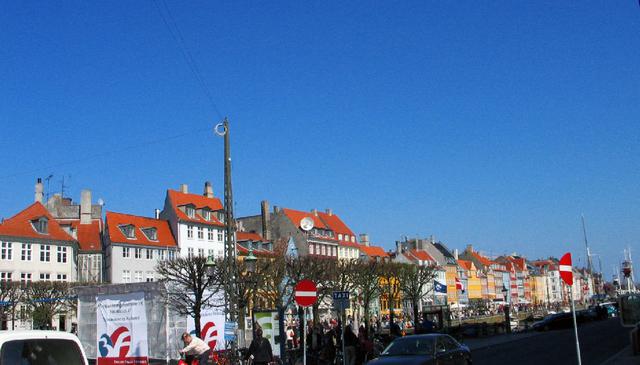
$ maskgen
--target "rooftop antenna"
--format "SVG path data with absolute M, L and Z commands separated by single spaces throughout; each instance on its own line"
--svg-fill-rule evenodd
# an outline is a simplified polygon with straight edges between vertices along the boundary
M 45 179 L 45 180 L 47 184 L 46 199 L 47 203 L 50 197 L 50 181 L 53 177 L 53 174 L 49 174 Z
M 61 197 L 64 198 L 64 195 L 65 189 L 70 187 L 70 186 L 65 184 L 65 177 L 63 174 L 61 181 Z M 68 175 L 68 180 L 72 179 L 71 178 L 71 175 Z

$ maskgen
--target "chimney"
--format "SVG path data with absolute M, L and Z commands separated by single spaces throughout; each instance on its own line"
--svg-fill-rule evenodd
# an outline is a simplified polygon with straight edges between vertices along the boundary
M 261 202 L 261 209 L 262 231 L 262 235 L 265 240 L 271 240 L 271 233 L 269 228 L 270 226 L 270 218 L 269 203 L 266 199 Z
M 325 209 L 326 214 L 330 216 L 332 216 L 333 215 L 332 210 L 331 208 L 326 208 L 328 209 Z
M 453 254 L 454 258 L 457 260 L 458 260 L 459 254 L 458 249 L 454 249 Z
M 311 212 L 315 217 L 316 215 L 317 217 L 318 213 L 317 209 L 312 209 Z
M 473 246 L 470 244 L 468 244 L 466 248 L 466 251 L 471 252 L 473 252 Z
M 214 197 L 212 184 L 210 181 L 206 181 L 205 184 L 204 189 L 204 193 L 203 195 L 208 198 L 212 198 Z
M 186 184 L 181 184 L 180 187 L 180 192 L 182 193 L 186 193 L 184 194 L 188 193 L 188 185 Z
M 155 209 L 154 212 L 154 217 L 155 219 L 159 219 L 160 217 L 160 209 Z
M 37 182 L 35 185 L 35 194 L 34 201 L 37 202 L 42 203 L 43 201 L 43 188 L 42 179 L 38 177 Z
M 91 191 L 86 189 L 81 191 L 80 212 L 80 224 L 90 224 L 92 216 L 91 211 L 92 211 L 91 202 L 92 197 L 91 196 Z
M 361 234 L 359 235 L 359 239 L 361 244 L 368 247 L 370 245 L 369 238 L 368 234 L 364 233 L 366 234 Z
M 273 210 L 274 214 L 277 213 L 281 212 L 280 211 L 280 207 L 274 205 Z

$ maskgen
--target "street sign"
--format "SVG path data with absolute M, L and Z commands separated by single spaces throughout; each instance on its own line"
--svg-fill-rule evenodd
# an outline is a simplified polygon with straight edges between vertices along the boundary
M 566 253 L 559 261 L 559 269 L 560 275 L 563 280 L 567 285 L 571 286 L 573 285 L 573 281 L 572 262 L 570 253 Z
M 334 291 L 332 294 L 333 297 L 334 307 L 339 310 L 343 310 L 349 308 L 350 308 L 350 293 L 347 291 Z
M 317 289 L 316 285 L 313 281 L 304 279 L 297 283 L 294 289 L 294 294 L 295 300 L 297 304 L 303 307 L 307 307 L 313 305 L 317 300 Z
M 225 341 L 235 341 L 236 335 L 237 323 L 235 322 L 225 322 L 224 329 L 224 335 Z

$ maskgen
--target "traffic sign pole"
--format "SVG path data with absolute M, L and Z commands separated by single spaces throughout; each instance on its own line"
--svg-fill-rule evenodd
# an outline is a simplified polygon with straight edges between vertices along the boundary
M 573 293 L 572 286 L 570 286 L 571 297 L 570 295 L 571 300 L 573 316 L 574 328 L 576 344 L 576 348 L 578 361 L 578 365 L 581 365 L 581 357 L 579 341 L 578 333 L 577 328 L 577 321 L 576 317 L 575 306 L 573 298 Z
M 307 365 L 307 328 L 306 324 L 307 318 L 307 308 L 303 306 L 303 319 L 304 317 L 303 324 L 303 365 Z

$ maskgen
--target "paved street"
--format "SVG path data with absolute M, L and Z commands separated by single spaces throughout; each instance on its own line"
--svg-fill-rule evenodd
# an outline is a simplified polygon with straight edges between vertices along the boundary
M 575 344 L 573 329 L 551 331 L 539 335 L 491 346 L 472 351 L 474 364 L 502 364 L 517 363 L 522 365 L 531 364 L 572 364 L 577 363 L 575 352 Z M 618 318 L 585 324 L 579 329 L 582 357 L 582 364 L 587 365 L 599 365 L 629 344 L 629 329 L 622 327 Z

